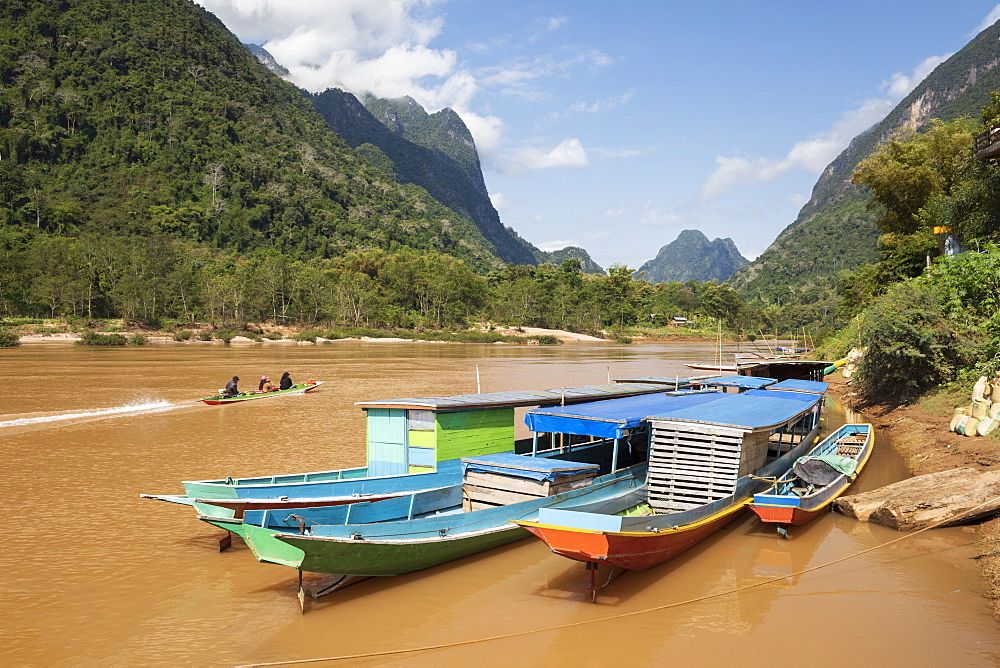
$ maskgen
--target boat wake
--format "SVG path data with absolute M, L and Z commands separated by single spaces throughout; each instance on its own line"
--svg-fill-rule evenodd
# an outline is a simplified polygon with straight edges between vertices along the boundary
M 100 419 L 133 415 L 143 413 L 154 413 L 166 411 L 181 407 L 183 404 L 175 404 L 163 399 L 154 400 L 146 399 L 139 399 L 116 407 L 81 410 L 76 410 L 69 412 L 38 414 L 32 414 L 20 417 L 10 416 L 0 416 L 0 418 L 12 418 L 10 419 L 0 419 L 0 428 L 22 426 L 71 420 L 81 420 Z

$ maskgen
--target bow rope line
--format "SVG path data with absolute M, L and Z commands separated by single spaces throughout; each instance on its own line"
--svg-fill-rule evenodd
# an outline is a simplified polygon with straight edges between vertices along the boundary
M 353 660 L 444 649 L 553 631 L 640 615 L 714 599 L 771 584 L 840 563 L 913 537 L 931 529 L 936 528 L 954 520 L 950 518 L 900 537 L 844 557 L 786 575 L 739 587 L 723 592 L 711 594 L 663 605 L 592 619 L 492 636 L 411 648 L 407 648 L 328 657 L 246 664 L 236 668 L 250 668 L 291 665 L 330 661 Z M 998 495 L 967 511 L 970 513 L 999 499 Z

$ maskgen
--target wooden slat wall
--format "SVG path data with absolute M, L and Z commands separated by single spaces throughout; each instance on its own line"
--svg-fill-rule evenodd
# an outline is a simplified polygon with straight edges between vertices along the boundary
M 745 432 L 733 429 L 714 428 L 686 423 L 654 421 L 649 458 L 649 472 L 647 477 L 650 505 L 659 512 L 667 513 L 690 509 L 732 494 L 741 470 L 742 445 Z

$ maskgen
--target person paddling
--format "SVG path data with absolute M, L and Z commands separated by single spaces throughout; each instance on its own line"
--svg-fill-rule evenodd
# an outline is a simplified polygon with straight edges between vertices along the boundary
M 280 379 L 279 390 L 285 390 L 290 389 L 294 384 L 290 376 L 289 372 L 285 371 Z
M 239 378 L 238 376 L 233 376 L 231 380 L 227 383 L 224 390 L 223 395 L 227 397 L 233 397 L 239 394 L 238 384 Z

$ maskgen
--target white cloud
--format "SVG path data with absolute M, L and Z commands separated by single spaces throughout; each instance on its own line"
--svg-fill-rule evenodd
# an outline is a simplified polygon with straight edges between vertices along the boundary
M 718 156 L 716 162 L 718 166 L 706 180 L 698 194 L 703 201 L 722 196 L 738 185 L 763 183 L 771 181 L 792 170 L 799 170 L 814 174 L 820 174 L 857 135 L 881 120 L 938 65 L 952 55 L 926 57 L 910 74 L 896 73 L 881 83 L 881 89 L 886 93 L 886 97 L 865 100 L 858 108 L 843 113 L 830 128 L 808 139 L 796 142 L 784 157 L 776 159 L 761 157 L 754 158 Z
M 569 246 L 579 246 L 580 244 L 572 240 L 551 240 L 537 245 L 538 248 L 546 252 L 550 252 L 563 249 Z
M 551 150 L 547 151 L 533 147 L 526 147 L 512 153 L 508 158 L 507 162 L 509 171 L 517 172 L 559 167 L 568 167 L 581 168 L 589 166 L 589 160 L 586 152 L 578 138 L 564 140 Z
M 605 216 L 611 217 L 615 218 L 620 217 L 629 209 L 623 204 L 615 208 L 611 209 L 607 209 L 603 212 Z
M 435 49 L 429 44 L 442 32 L 443 20 L 427 11 L 436 4 L 434 0 L 338 0 L 334 2 L 317 2 L 310 0 L 197 0 L 200 4 L 217 15 L 243 41 L 263 43 L 266 49 L 289 71 L 292 82 L 315 93 L 336 86 L 359 95 L 369 93 L 378 97 L 393 98 L 409 95 L 431 113 L 448 106 L 460 115 L 474 137 L 482 159 L 487 162 L 493 159 L 499 147 L 505 127 L 501 119 L 472 111 L 473 99 L 481 88 L 476 76 L 460 67 L 455 51 Z M 557 20 L 546 23 L 553 30 L 561 24 Z
M 500 213 L 504 213 L 513 204 L 510 199 L 502 193 L 492 193 L 488 196 L 494 208 Z
M 978 34 L 993 25 L 998 20 L 1000 20 L 1000 4 L 998 4 L 990 11 L 978 27 L 974 30 L 973 36 Z
M 933 69 L 953 55 L 950 53 L 939 56 L 929 56 L 916 67 L 910 76 L 899 72 L 895 73 L 882 83 L 881 89 L 886 91 L 890 99 L 898 101 L 904 97 L 918 85 Z
M 644 208 L 640 216 L 639 223 L 645 227 L 665 227 L 679 224 L 684 219 L 681 215 L 674 213 L 662 213 L 653 208 L 649 203 Z

